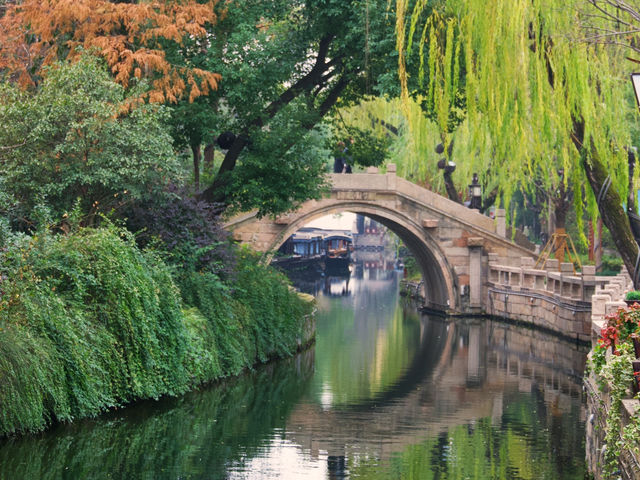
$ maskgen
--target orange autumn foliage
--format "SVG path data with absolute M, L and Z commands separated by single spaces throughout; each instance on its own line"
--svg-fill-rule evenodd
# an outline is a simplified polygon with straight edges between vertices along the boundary
M 81 51 L 96 50 L 104 57 L 116 81 L 126 88 L 133 77 L 150 79 L 151 89 L 143 99 L 153 103 L 174 102 L 187 95 L 191 101 L 216 89 L 221 78 L 219 74 L 196 68 L 173 65 L 167 59 L 159 40 L 166 39 L 181 44 L 186 36 L 207 42 L 206 26 L 215 23 L 217 18 L 214 8 L 217 0 L 199 3 L 194 0 L 171 1 L 161 0 L 142 1 L 138 3 L 114 3 L 104 0 L 26 0 L 8 6 L 5 15 L 0 18 L 0 69 L 25 88 L 32 86 L 41 73 L 42 67 L 60 59 L 76 59 Z

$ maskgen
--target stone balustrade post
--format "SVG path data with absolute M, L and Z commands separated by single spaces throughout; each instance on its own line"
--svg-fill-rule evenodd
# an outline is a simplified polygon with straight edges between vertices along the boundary
M 534 259 L 531 257 L 521 257 L 520 259 L 520 263 L 521 267 L 529 268 L 533 268 L 534 264 Z
M 504 238 L 506 237 L 506 213 L 505 209 L 496 209 L 496 234 Z
M 607 288 L 613 291 L 614 293 L 613 299 L 620 298 L 621 298 L 624 292 L 624 284 L 621 279 L 615 279 L 615 278 L 607 284 Z
M 523 287 L 530 288 L 535 288 L 535 277 L 530 274 L 527 274 L 526 271 L 532 269 L 534 265 L 534 261 L 532 257 L 520 257 L 520 265 L 522 269 L 522 273 L 521 284 Z
M 592 298 L 595 293 L 596 289 L 595 276 L 595 271 L 596 267 L 592 265 L 582 267 L 582 301 L 588 301 Z
M 555 259 L 548 259 L 546 263 L 545 268 L 547 271 L 558 271 L 559 269 L 559 260 Z
M 557 281 L 549 275 L 550 273 L 557 272 L 559 268 L 559 261 L 556 259 L 550 259 L 546 261 L 545 268 L 547 272 L 547 283 L 546 290 L 552 293 L 556 293 L 558 286 L 556 285 Z
M 573 276 L 574 272 L 574 268 L 573 263 L 567 262 L 560 263 L 561 282 L 559 294 L 564 297 L 568 298 L 572 297 L 572 284 L 567 277 Z
M 634 290 L 633 283 L 632 279 L 631 278 L 627 272 L 627 268 L 623 265 L 621 270 L 619 274 L 615 276 L 615 278 L 619 278 L 622 286 L 623 291 L 626 292 L 630 290 Z
M 484 244 L 484 239 L 480 237 L 469 237 L 467 240 L 467 244 L 469 251 L 469 273 L 470 303 L 470 307 L 475 308 L 482 306 L 482 264 L 481 262 L 482 248 Z
M 596 294 L 591 297 L 592 299 L 592 319 L 603 319 L 606 314 L 606 305 L 611 302 L 611 298 L 609 295 L 601 294 Z
M 611 297 L 609 295 L 601 294 L 596 294 L 591 297 L 592 312 L 591 310 L 591 334 L 592 344 L 595 345 L 600 337 L 600 332 L 604 325 L 606 312 L 607 311 L 606 306 L 611 301 Z
M 500 274 L 498 270 L 492 267 L 497 266 L 498 260 L 498 254 L 494 253 L 488 253 L 488 271 L 489 281 L 497 285 L 500 281 Z
M 391 163 L 387 165 L 387 170 L 386 168 L 387 174 L 387 186 L 389 190 L 396 190 L 397 182 L 396 169 L 396 165 L 392 163 Z
M 623 301 L 611 301 L 606 303 L 605 308 L 605 315 L 614 314 L 621 308 L 626 308 L 627 306 L 625 302 Z

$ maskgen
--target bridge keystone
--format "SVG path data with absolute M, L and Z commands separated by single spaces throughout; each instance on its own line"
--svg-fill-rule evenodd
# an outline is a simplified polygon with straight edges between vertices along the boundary
M 422 224 L 423 228 L 428 229 L 433 229 L 438 227 L 439 225 L 439 220 L 435 219 L 423 219 Z
M 360 200 L 375 201 L 377 198 L 377 192 L 357 191 L 349 190 L 347 191 L 340 191 L 336 192 L 336 198 L 339 200 Z

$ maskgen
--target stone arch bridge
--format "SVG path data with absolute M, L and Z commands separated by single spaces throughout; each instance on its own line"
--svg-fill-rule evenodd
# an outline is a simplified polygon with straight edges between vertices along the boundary
M 254 212 L 240 214 L 226 221 L 225 227 L 232 232 L 234 239 L 264 253 L 268 260 L 288 237 L 314 219 L 327 215 L 348 211 L 371 218 L 392 230 L 413 253 L 423 274 L 423 293 L 426 306 L 446 312 L 467 312 L 480 311 L 486 295 L 489 253 L 494 254 L 505 260 L 513 259 L 513 264 L 517 264 L 522 256 L 533 256 L 532 251 L 509 240 L 506 236 L 504 212 L 499 210 L 496 221 L 395 175 L 395 165 L 388 165 L 387 173 L 379 174 L 375 168 L 370 168 L 367 174 L 331 174 L 332 189 L 329 197 L 306 202 L 297 211 L 274 218 L 258 218 Z

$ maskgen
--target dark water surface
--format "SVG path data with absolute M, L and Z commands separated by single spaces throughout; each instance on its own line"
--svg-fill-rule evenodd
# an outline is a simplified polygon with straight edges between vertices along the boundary
M 318 296 L 317 341 L 314 348 L 295 358 L 261 367 L 243 377 L 216 384 L 183 397 L 141 404 L 94 419 L 56 428 L 43 435 L 0 441 L 0 479 L 405 479 L 584 479 L 584 410 L 582 404 L 581 379 L 586 350 L 543 333 L 511 325 L 479 319 L 448 320 L 419 315 L 398 296 L 398 273 L 359 265 L 350 276 L 329 275 L 304 286 Z

